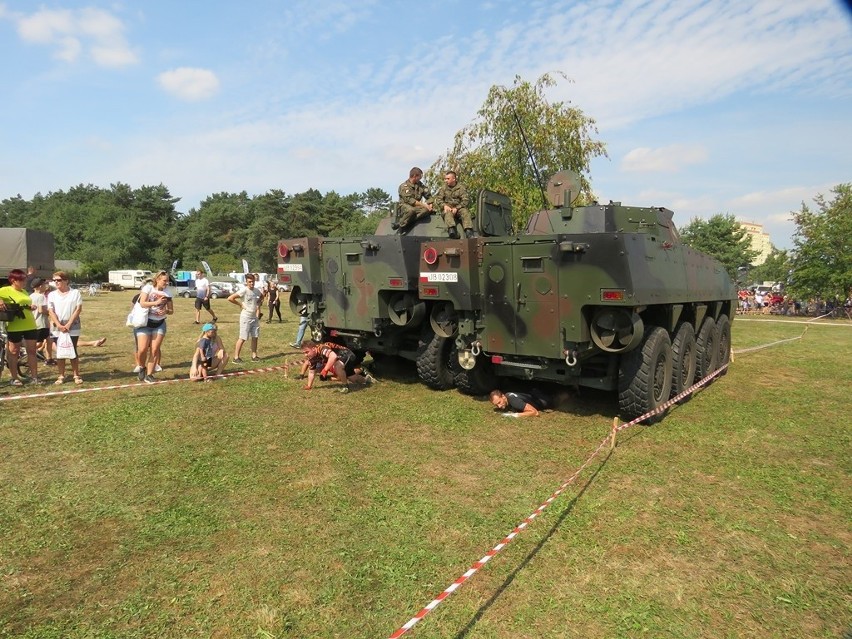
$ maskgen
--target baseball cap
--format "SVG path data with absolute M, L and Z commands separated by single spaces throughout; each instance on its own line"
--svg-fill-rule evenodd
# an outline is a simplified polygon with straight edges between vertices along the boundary
M 32 289 L 34 289 L 44 283 L 44 279 L 37 277 L 32 280 L 30 285 Z
M 211 330 L 216 330 L 216 325 L 212 323 L 207 323 L 203 325 L 202 329 L 203 333 Z

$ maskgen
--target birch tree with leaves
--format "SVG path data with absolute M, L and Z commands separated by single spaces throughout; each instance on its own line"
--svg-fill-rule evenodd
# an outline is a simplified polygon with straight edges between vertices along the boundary
M 533 212 L 548 206 L 536 177 L 531 155 L 541 177 L 541 186 L 546 188 L 548 178 L 560 170 L 572 170 L 581 177 L 581 201 L 590 202 L 594 199 L 589 179 L 589 164 L 593 158 L 606 155 L 605 144 L 594 137 L 597 133 L 594 120 L 577 107 L 565 102 L 549 102 L 546 91 L 558 83 L 551 74 L 543 74 L 533 84 L 516 76 L 512 87 L 492 86 L 474 121 L 456 133 L 453 146 L 432 165 L 426 176 L 429 184 L 441 184 L 441 173 L 447 170 L 455 170 L 472 195 L 484 188 L 498 191 L 510 196 L 513 202 L 515 226 L 521 228 Z M 570 81 L 564 74 L 558 73 L 563 80 Z

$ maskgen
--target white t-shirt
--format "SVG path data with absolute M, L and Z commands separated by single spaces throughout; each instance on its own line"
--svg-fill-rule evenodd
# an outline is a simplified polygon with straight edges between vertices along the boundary
M 205 277 L 195 280 L 195 285 L 197 293 L 197 297 L 203 299 L 208 296 L 208 290 L 210 285 L 209 280 Z
M 30 296 L 32 304 L 36 306 L 36 310 L 33 313 L 35 320 L 37 329 L 43 329 L 49 327 L 49 315 L 47 312 L 41 313 L 41 308 L 47 305 L 47 299 L 44 294 L 37 292 L 32 292 Z
M 154 287 L 153 284 L 146 284 L 141 290 L 141 294 L 145 294 L 147 297 L 147 301 L 151 302 L 159 300 L 163 298 L 170 298 L 172 297 L 168 290 L 159 290 Z M 155 306 L 147 307 L 149 312 L 149 319 L 157 321 L 165 320 L 167 316 L 167 309 L 165 305 L 161 306 Z
M 55 290 L 49 293 L 47 297 L 47 304 L 49 309 L 53 311 L 60 323 L 64 324 L 70 319 L 76 308 L 82 306 L 82 297 L 78 289 L 70 289 L 65 293 Z M 69 334 L 73 336 L 79 336 L 81 324 L 79 315 L 69 328 Z M 54 325 L 51 331 L 52 335 L 58 336 L 60 332 Z
M 242 302 L 241 319 L 251 319 L 256 318 L 258 306 L 262 298 L 262 294 L 256 287 L 251 289 L 245 286 L 243 286 L 238 292 Z

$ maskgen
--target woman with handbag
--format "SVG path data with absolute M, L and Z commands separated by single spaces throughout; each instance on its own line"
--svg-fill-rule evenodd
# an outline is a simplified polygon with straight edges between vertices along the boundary
M 134 329 L 137 345 L 137 361 L 141 367 L 138 373 L 139 380 L 151 384 L 156 382 L 153 374 L 161 359 L 161 346 L 166 334 L 166 318 L 174 312 L 172 295 L 166 290 L 169 283 L 169 275 L 167 271 L 160 271 L 154 276 L 153 283 L 145 285 L 141 290 L 138 303 L 142 308 L 148 310 L 148 319 L 145 325 Z
M 82 309 L 82 297 L 79 290 L 70 288 L 68 275 L 63 271 L 59 271 L 53 274 L 53 279 L 56 289 L 48 294 L 47 299 L 48 310 L 52 326 L 52 339 L 56 344 L 55 355 L 58 377 L 54 383 L 61 386 L 65 381 L 66 360 L 70 360 L 74 383 L 78 385 L 83 383 L 79 368 L 79 359 L 77 355 L 77 343 L 79 338 L 81 325 L 80 316 Z

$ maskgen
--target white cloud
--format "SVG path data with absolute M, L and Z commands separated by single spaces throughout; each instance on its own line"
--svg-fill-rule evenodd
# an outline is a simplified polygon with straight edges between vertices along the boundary
M 182 100 L 189 101 L 198 101 L 210 98 L 218 92 L 220 83 L 216 75 L 210 70 L 196 68 L 183 67 L 164 72 L 157 76 L 157 81 L 162 89 Z
M 676 144 L 655 149 L 644 147 L 637 148 L 630 151 L 622 158 L 621 169 L 628 172 L 677 172 L 687 166 L 704 163 L 708 156 L 706 149 L 699 145 L 680 145 Z
M 6 14 L 16 22 L 18 34 L 24 42 L 52 47 L 56 58 L 69 63 L 75 62 L 86 53 L 97 65 L 107 67 L 122 67 L 138 62 L 137 54 L 130 48 L 124 33 L 124 24 L 113 15 L 100 9 L 85 8 L 80 10 L 57 9 L 41 9 L 30 15 L 19 15 Z
M 848 22 L 838 18 L 838 7 L 830 1 L 797 3 L 707 2 L 700 0 L 683 0 L 678 3 L 625 1 L 618 5 L 605 7 L 598 3 L 574 3 L 569 9 L 552 9 L 570 16 L 567 30 L 543 13 L 538 26 L 526 30 L 537 35 L 537 58 L 550 59 L 552 67 L 562 69 L 577 82 L 574 86 L 561 83 L 552 93 L 560 99 L 570 99 L 598 120 L 602 129 L 620 128 L 642 119 L 681 111 L 688 106 L 719 101 L 737 92 L 757 93 L 797 86 L 830 95 L 851 93 L 848 80 L 852 66 Z M 612 42 L 618 46 L 590 46 L 589 34 L 594 34 L 594 43 Z

